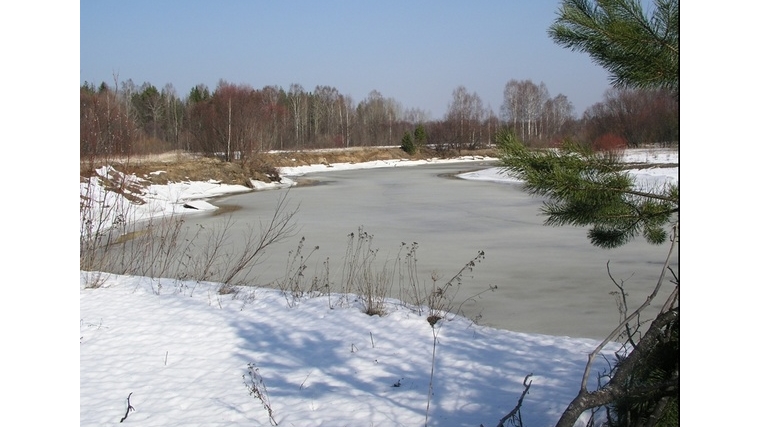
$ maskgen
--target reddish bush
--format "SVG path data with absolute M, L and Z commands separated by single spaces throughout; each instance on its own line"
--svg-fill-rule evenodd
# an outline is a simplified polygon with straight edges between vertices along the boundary
M 610 151 L 623 150 L 627 147 L 627 143 L 626 139 L 618 135 L 607 133 L 597 138 L 593 141 L 592 146 L 595 151 Z

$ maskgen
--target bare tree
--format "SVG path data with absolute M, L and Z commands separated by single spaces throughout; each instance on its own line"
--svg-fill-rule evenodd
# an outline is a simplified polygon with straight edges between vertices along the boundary
M 306 93 L 300 84 L 291 84 L 288 94 L 288 100 L 290 111 L 291 111 L 295 135 L 295 145 L 296 149 L 302 148 L 304 144 L 304 129 L 306 128 L 306 124 L 308 113 L 308 98 Z
M 501 107 L 502 115 L 506 120 L 512 122 L 513 127 L 523 141 L 529 141 L 542 138 L 539 132 L 539 122 L 544 108 L 544 104 L 549 98 L 549 92 L 543 82 L 538 85 L 529 80 L 518 81 L 513 79 L 508 82 L 504 89 L 504 101 Z
M 573 120 L 574 108 L 572 104 L 565 95 L 559 94 L 553 98 L 547 99 L 544 104 L 541 116 L 541 123 L 540 128 L 542 129 L 541 133 L 545 136 L 546 139 L 551 139 L 560 134 L 564 128 L 565 124 Z
M 80 158 L 92 161 L 99 157 L 118 155 L 122 156 L 131 154 L 133 150 L 132 139 L 137 126 L 127 113 L 128 111 L 122 104 L 116 92 L 103 83 L 97 90 L 92 86 L 85 84 L 80 89 Z
M 361 145 L 379 145 L 385 142 L 385 138 L 389 131 L 388 125 L 390 121 L 391 112 L 392 108 L 388 106 L 388 101 L 380 92 L 373 90 L 368 95 L 357 107 L 357 122 L 359 126 Z
M 422 124 L 430 120 L 430 116 L 428 112 L 418 108 L 409 108 L 404 111 L 403 118 L 404 121 L 414 124 Z
M 591 142 L 606 134 L 612 134 L 623 138 L 631 148 L 645 143 L 678 141 L 679 124 L 679 101 L 667 90 L 619 88 L 613 88 L 605 92 L 603 101 L 593 105 L 584 112 L 583 120 Z
M 177 148 L 181 148 L 180 141 L 180 134 L 183 126 L 184 114 L 184 105 L 180 102 L 175 89 L 171 83 L 167 83 L 161 91 L 161 99 L 164 101 L 166 136 L 171 144 Z
M 286 95 L 284 91 L 280 88 L 275 86 L 266 86 L 259 92 L 260 106 L 260 114 L 257 121 L 258 135 L 261 150 L 270 150 L 276 147 L 283 148 L 285 133 L 285 128 L 288 112 L 285 99 Z
M 341 95 L 339 99 L 339 107 L 338 111 L 341 130 L 341 138 L 342 146 L 347 147 L 352 146 L 352 130 L 355 124 L 356 114 L 352 97 Z
M 469 93 L 464 86 L 459 86 L 452 92 L 452 100 L 448 108 L 446 116 L 446 120 L 451 122 L 455 131 L 453 138 L 456 150 L 461 152 L 462 148 L 466 146 L 473 148 L 480 144 L 480 125 L 485 113 L 483 106 L 482 101 L 476 92 Z

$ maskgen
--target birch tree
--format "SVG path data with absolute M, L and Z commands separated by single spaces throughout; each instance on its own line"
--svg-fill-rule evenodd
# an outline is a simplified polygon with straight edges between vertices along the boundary
M 512 79 L 506 85 L 504 91 L 504 100 L 501 108 L 502 114 L 506 121 L 511 122 L 513 128 L 520 136 L 523 141 L 530 141 L 531 139 L 540 138 L 538 124 L 542 114 L 544 105 L 549 96 L 547 88 L 542 81 L 538 86 L 530 80 L 524 80 L 520 81 Z
M 295 137 L 295 148 L 298 149 L 303 148 L 304 144 L 304 131 L 308 117 L 308 102 L 307 95 L 300 84 L 291 84 L 288 93 L 288 102 L 292 115 Z
M 461 152 L 462 148 L 466 146 L 474 147 L 480 143 L 480 126 L 485 114 L 482 101 L 476 92 L 471 93 L 463 86 L 458 86 L 452 93 L 452 100 L 448 107 L 446 116 L 446 120 L 451 122 L 455 131 L 453 138 L 455 149 Z

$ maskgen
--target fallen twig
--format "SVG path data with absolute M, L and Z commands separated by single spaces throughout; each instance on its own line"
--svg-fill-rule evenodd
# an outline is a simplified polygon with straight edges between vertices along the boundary
M 127 409 L 125 414 L 123 418 L 121 418 L 120 423 L 121 423 L 127 418 L 130 411 L 130 410 L 134 411 L 136 409 L 131 405 L 130 400 L 132 393 L 133 392 L 130 392 L 127 399 Z

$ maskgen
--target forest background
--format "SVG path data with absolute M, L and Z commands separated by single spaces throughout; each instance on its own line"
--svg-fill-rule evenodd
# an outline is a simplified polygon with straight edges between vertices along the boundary
M 129 79 L 121 82 L 116 74 L 110 84 L 104 81 L 97 85 L 85 82 L 80 88 L 80 157 L 86 158 L 158 153 L 174 150 L 222 156 L 227 160 L 245 160 L 260 152 L 275 150 L 293 150 L 401 145 L 404 135 L 422 131 L 419 142 L 440 152 L 461 152 L 489 147 L 496 133 L 503 127 L 510 127 L 524 142 L 537 147 L 556 146 L 565 139 L 590 142 L 596 149 L 637 147 L 649 144 L 672 146 L 679 140 L 679 101 L 662 90 L 613 88 L 607 91 L 603 100 L 589 108 L 577 119 L 572 102 L 563 93 L 552 97 L 546 85 L 528 80 L 510 80 L 504 87 L 504 100 L 498 115 L 489 108 L 485 108 L 479 95 L 460 86 L 453 90 L 445 118 L 431 121 L 423 110 L 407 107 L 375 90 L 357 104 L 350 95 L 342 94 L 335 87 L 319 86 L 308 92 L 300 84 L 293 84 L 287 89 L 270 85 L 259 89 L 221 80 L 213 91 L 201 83 L 184 96 L 178 95 L 171 84 L 159 89 L 147 82 L 137 85 Z

